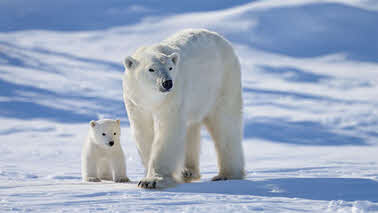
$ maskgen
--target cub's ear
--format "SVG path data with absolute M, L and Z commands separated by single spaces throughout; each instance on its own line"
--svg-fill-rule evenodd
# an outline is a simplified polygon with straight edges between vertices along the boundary
M 133 70 L 131 69 L 135 68 L 136 64 L 137 63 L 135 59 L 134 60 L 131 56 L 127 56 L 124 60 L 124 64 L 123 62 L 125 68 L 128 70 Z
M 175 53 L 177 52 L 173 53 L 170 55 L 169 56 L 169 57 L 172 61 L 174 65 L 177 65 L 179 61 L 180 57 L 179 53 Z
M 92 120 L 91 122 L 90 120 L 90 125 L 91 127 L 95 127 L 96 125 L 96 121 Z
M 120 120 L 118 118 L 116 121 L 119 126 L 120 124 Z

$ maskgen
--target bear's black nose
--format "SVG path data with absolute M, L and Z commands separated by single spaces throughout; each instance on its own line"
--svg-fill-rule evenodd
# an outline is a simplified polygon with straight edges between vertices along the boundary
M 114 141 L 110 141 L 109 144 L 111 146 L 115 145 L 114 144 Z
M 172 80 L 167 80 L 163 82 L 162 85 L 164 89 L 168 90 L 172 88 L 173 84 Z

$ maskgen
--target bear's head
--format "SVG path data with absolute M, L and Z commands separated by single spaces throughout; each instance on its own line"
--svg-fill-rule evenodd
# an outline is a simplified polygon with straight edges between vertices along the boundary
M 120 144 L 120 120 L 103 119 L 96 121 L 90 121 L 90 125 L 89 136 L 92 140 L 95 143 L 101 147 L 108 149 L 119 146 Z
M 179 53 L 173 53 L 169 55 L 145 50 L 146 51 L 139 52 L 133 56 L 128 56 L 124 61 L 125 70 L 124 77 L 124 89 L 127 88 L 127 97 L 137 102 L 148 104 L 153 104 L 163 99 L 167 95 L 174 91 L 177 71 L 177 66 L 179 62 Z

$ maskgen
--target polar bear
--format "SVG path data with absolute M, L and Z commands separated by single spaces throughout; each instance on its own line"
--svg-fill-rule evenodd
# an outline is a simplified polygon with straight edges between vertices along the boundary
M 120 120 L 103 119 L 96 121 L 91 121 L 88 136 L 84 144 L 82 152 L 82 163 L 81 172 L 83 181 L 98 182 L 102 180 L 112 180 L 115 182 L 128 182 L 129 180 L 126 174 L 126 167 L 124 155 L 120 142 Z
M 244 175 L 244 159 L 241 141 L 243 129 L 242 120 L 242 104 L 241 71 L 238 59 L 230 43 L 218 34 L 204 29 L 188 29 L 180 32 L 157 44 L 137 49 L 133 55 L 125 58 L 124 63 L 125 71 L 123 77 L 123 95 L 125 106 L 141 159 L 146 171 L 146 176 L 137 184 L 143 188 L 162 188 L 170 186 L 178 181 L 176 173 L 179 173 L 186 183 L 200 178 L 199 167 L 200 132 L 202 124 L 206 127 L 213 139 L 217 155 L 219 172 L 212 180 L 242 179 Z

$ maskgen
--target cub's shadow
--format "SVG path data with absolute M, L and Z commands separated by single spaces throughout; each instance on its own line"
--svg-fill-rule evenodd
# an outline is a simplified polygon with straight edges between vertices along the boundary
M 248 195 L 268 197 L 275 197 L 298 198 L 316 200 L 343 200 L 347 201 L 366 200 L 373 202 L 378 202 L 378 182 L 370 179 L 348 178 L 281 178 L 279 179 L 263 180 L 259 181 L 243 180 L 238 180 L 215 182 L 202 182 L 186 184 L 182 184 L 175 188 L 166 190 L 170 192 L 207 193 L 242 195 Z

